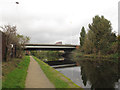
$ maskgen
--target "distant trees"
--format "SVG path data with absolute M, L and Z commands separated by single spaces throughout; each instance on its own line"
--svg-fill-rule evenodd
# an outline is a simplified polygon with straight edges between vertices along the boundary
M 82 27 L 80 35 L 80 46 L 82 47 L 84 43 L 86 32 L 85 33 L 85 29 L 86 28 Z
M 81 35 L 80 40 L 80 45 L 81 45 L 84 52 L 90 54 L 90 53 L 99 54 L 107 54 L 111 48 L 111 47 L 113 48 L 117 47 L 117 44 L 114 42 L 117 42 L 117 38 L 116 34 L 112 32 L 111 22 L 108 20 L 103 17 L 105 16 L 101 16 L 101 17 L 97 15 L 97 17 L 96 15 L 93 19 L 93 21 L 90 25 L 89 23 L 89 30 L 87 34 L 86 35 L 83 27 L 80 34 Z M 85 38 L 83 39 L 82 39 L 83 37 Z M 85 35 L 85 37 L 83 36 Z M 116 52 L 115 50 L 114 52 Z
M 63 52 L 55 51 L 31 51 L 31 54 L 44 61 L 44 60 L 51 61 L 55 61 L 61 59 L 59 58 L 63 58 L 62 57 Z
M 6 52 L 5 50 L 6 56 L 6 61 L 9 61 L 11 56 L 12 53 L 13 55 L 12 49 L 15 49 L 16 50 L 16 54 L 18 54 L 20 55 L 15 57 L 23 56 L 18 52 L 22 52 L 22 46 L 27 42 L 29 41 L 29 37 L 26 37 L 22 35 L 17 34 L 16 30 L 17 32 L 17 30 L 16 26 L 6 25 L 5 25 L 0 27 L 3 31 L 3 32 L 5 35 L 6 40 L 5 44 L 6 50 L 5 48 Z M 21 49 L 18 50 L 18 48 L 21 48 Z

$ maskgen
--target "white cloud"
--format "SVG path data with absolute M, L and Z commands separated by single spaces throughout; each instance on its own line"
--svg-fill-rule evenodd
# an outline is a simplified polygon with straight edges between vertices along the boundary
M 117 32 L 118 32 L 118 23 L 117 25 L 118 19 L 118 0 L 1 0 L 0 3 L 0 15 L 1 13 L 2 17 L 0 17 L 0 25 L 9 24 L 13 24 L 17 25 L 18 29 L 19 34 L 20 33 L 31 37 L 31 43 L 53 43 L 57 41 L 62 41 L 65 43 L 79 44 L 79 36 L 80 30 L 82 26 L 85 26 L 86 30 L 88 28 L 88 24 L 92 22 L 92 18 L 96 15 L 104 15 L 105 17 L 106 18 L 111 21 L 113 29 L 114 30 Z M 18 3 L 20 4 L 15 4 L 16 1 L 20 2 Z

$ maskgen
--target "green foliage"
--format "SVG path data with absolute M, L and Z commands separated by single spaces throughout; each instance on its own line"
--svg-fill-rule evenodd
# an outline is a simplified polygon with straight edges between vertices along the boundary
M 20 58 L 24 55 L 23 51 L 24 49 L 25 43 L 28 43 L 30 39 L 28 36 L 24 36 L 19 34 L 18 33 L 16 37 L 18 38 L 18 43 L 16 43 L 16 50 L 17 54 L 16 52 L 16 57 L 20 57 Z
M 31 54 L 37 57 L 42 60 L 53 61 L 55 61 L 62 57 L 61 54 L 62 56 L 62 52 L 56 51 L 31 51 Z
M 19 44 L 23 45 L 28 42 L 29 42 L 30 38 L 31 37 L 20 35 L 21 34 L 17 34 L 17 38 L 19 39 Z
M 21 63 L 19 63 L 17 68 L 9 73 L 6 77 L 5 81 L 2 83 L 2 88 L 25 88 L 25 81 L 27 73 L 27 71 L 30 60 L 29 56 L 26 56 L 26 57 L 22 59 Z
M 118 42 L 118 53 L 120 53 L 120 36 L 119 34 L 117 38 Z M 120 56 L 119 55 L 119 57 L 120 57 Z
M 84 43 L 86 32 L 85 33 L 85 29 L 86 28 L 82 27 L 80 35 L 80 46 L 82 47 Z
M 72 60 L 79 61 L 81 57 L 83 57 L 84 54 L 82 54 L 84 53 L 79 50 L 75 50 L 71 52 L 73 53 L 70 55 L 72 59 Z
M 112 53 L 118 53 L 118 42 L 113 42 L 111 45 L 109 52 L 110 50 L 111 52 Z
M 39 64 L 41 68 L 44 72 L 50 81 L 54 84 L 56 88 L 78 88 L 80 87 L 75 84 L 69 79 L 59 72 L 48 65 L 42 61 L 35 57 L 33 57 Z
M 0 27 L 3 31 L 3 32 L 5 35 L 4 39 L 5 37 L 5 46 L 6 50 L 5 48 L 5 53 L 6 57 L 5 55 L 6 60 L 4 61 L 9 61 L 12 55 L 12 57 L 14 57 L 21 58 L 23 55 L 23 48 L 25 44 L 26 43 L 31 39 L 29 37 L 17 34 L 17 27 L 15 26 L 9 25 L 5 25 L 1 27 Z M 14 53 L 11 54 L 12 50 L 12 49 L 13 48 L 13 50 L 16 50 L 16 54 Z M 13 46 L 12 48 L 11 46 L 12 46 Z
M 114 58 L 118 59 L 113 61 L 115 61 L 119 62 L 116 60 L 118 60 L 119 55 L 118 51 L 117 53 L 111 54 L 108 56 Z
M 112 32 L 111 22 L 104 18 L 104 16 L 98 17 L 100 16 L 96 16 L 93 18 L 93 22 L 90 24 L 89 25 L 89 30 L 87 34 L 85 36 L 84 40 L 84 44 L 80 44 L 83 45 L 82 48 L 84 52 L 84 53 L 89 54 L 94 54 L 92 53 L 100 55 L 104 54 L 104 55 L 109 53 L 112 48 L 112 52 L 115 53 L 117 52 L 117 38 L 116 34 Z M 84 31 L 84 28 L 83 29 Z M 116 50 L 113 50 L 114 49 Z
M 72 59 L 76 60 L 80 60 L 78 59 L 84 57 L 91 58 L 116 58 L 116 59 L 118 58 L 118 54 L 120 51 L 119 47 L 120 45 L 120 35 L 116 36 L 117 35 L 113 32 L 112 31 L 111 22 L 104 18 L 104 16 L 98 17 L 100 16 L 95 16 L 93 19 L 93 21 L 90 25 L 89 23 L 89 28 L 87 33 L 84 38 L 84 44 L 80 44 L 84 46 L 80 47 L 80 50 L 78 50 L 74 51 L 72 56 L 75 57 Z M 84 31 L 84 26 L 83 29 Z
M 110 41 L 111 43 L 116 42 L 117 42 L 117 37 L 115 33 L 113 31 L 111 34 Z
M 100 16 L 95 16 L 93 19 L 93 23 L 91 24 L 89 24 L 89 29 L 93 32 L 95 37 L 93 38 L 94 40 L 94 44 L 97 51 L 98 52 L 102 53 L 100 52 L 105 53 L 107 49 L 108 48 L 110 43 L 109 44 L 110 40 L 111 34 L 112 29 L 110 21 L 108 21 L 108 20 L 103 17 L 105 16 L 98 17 Z
M 94 44 L 94 40 L 95 36 L 94 33 L 90 30 L 89 29 L 88 34 L 86 34 L 84 43 L 83 48 L 84 52 L 89 54 L 90 53 L 96 52 L 95 51 L 94 47 L 95 48 Z

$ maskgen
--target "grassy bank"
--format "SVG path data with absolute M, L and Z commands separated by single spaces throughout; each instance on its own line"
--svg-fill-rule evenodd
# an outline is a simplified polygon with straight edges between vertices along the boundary
M 118 59 L 119 60 L 117 55 L 113 54 L 115 55 L 101 55 L 87 54 L 79 54 L 79 52 L 76 56 L 75 53 L 72 59 L 75 61 L 85 60 L 89 60 L 92 61 L 90 60 L 95 61 L 109 61 L 113 62 L 118 63 Z
M 2 62 L 2 81 L 4 81 L 8 73 L 10 73 L 12 71 L 17 68 L 18 64 L 22 61 L 20 58 L 12 58 L 11 60 L 6 62 Z
M 107 59 L 118 59 L 118 54 L 114 54 L 106 55 L 100 55 L 90 54 L 87 54 L 83 55 L 83 57 L 90 58 L 94 58 Z
M 109 59 L 114 60 L 112 59 L 117 60 L 118 58 L 118 54 L 105 55 L 101 55 L 89 54 L 83 54 L 82 56 L 80 55 L 79 57 L 87 58 L 94 59 L 104 59 L 104 60 L 106 59 L 109 60 L 107 59 L 111 60 Z
M 119 54 L 118 53 L 112 54 L 103 55 L 99 54 L 100 55 L 96 54 L 86 54 L 82 52 L 78 51 L 80 50 L 77 50 L 73 51 L 74 52 L 70 55 L 73 57 L 73 61 L 74 59 L 79 60 L 81 58 L 95 59 L 107 59 L 111 60 L 109 59 L 114 60 L 118 60 L 119 56 Z
M 8 74 L 4 76 L 4 79 L 2 83 L 2 88 L 24 88 L 25 86 L 25 81 L 27 73 L 27 71 L 30 60 L 29 56 L 26 56 L 22 59 L 21 59 L 20 63 L 16 64 L 16 68 L 8 73 Z
M 83 89 L 79 87 L 79 86 L 74 83 L 68 78 L 53 68 L 51 67 L 50 66 L 39 59 L 33 56 L 33 57 L 39 64 L 41 68 L 44 72 L 48 78 L 54 85 L 56 88 L 80 88 L 82 90 L 83 90 Z

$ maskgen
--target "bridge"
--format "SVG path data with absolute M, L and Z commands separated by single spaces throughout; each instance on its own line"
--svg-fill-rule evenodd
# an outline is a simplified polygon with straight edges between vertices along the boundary
M 60 50 L 64 51 L 63 58 L 64 56 L 64 61 L 58 61 L 60 60 L 56 61 L 49 61 L 45 63 L 48 63 L 50 65 L 58 65 L 53 67 L 55 68 L 62 67 L 64 67 L 68 66 L 66 67 L 71 66 L 75 66 L 76 65 L 75 62 L 71 61 L 69 57 L 69 56 L 71 53 L 71 51 L 79 48 L 79 45 L 64 45 L 50 44 L 25 44 L 24 50 L 28 51 L 28 52 L 32 50 L 45 50 L 60 51 Z
M 79 45 L 63 45 L 49 44 L 25 44 L 25 48 L 23 49 L 28 50 L 62 50 L 67 51 L 65 50 L 69 51 L 70 49 L 70 51 L 76 49 L 80 48 L 79 47 Z

